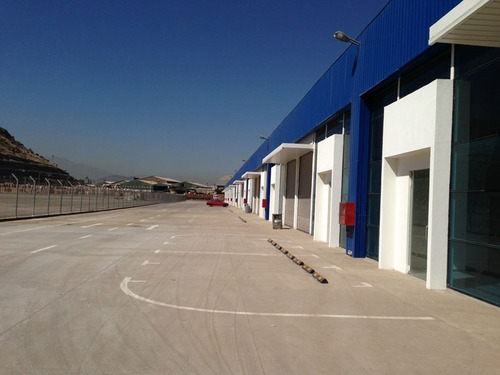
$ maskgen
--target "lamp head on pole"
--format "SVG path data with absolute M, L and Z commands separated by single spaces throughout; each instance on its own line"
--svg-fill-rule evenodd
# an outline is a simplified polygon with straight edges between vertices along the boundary
M 360 46 L 360 43 L 357 41 L 351 38 L 346 34 L 341 31 L 338 31 L 333 34 L 333 35 L 335 38 L 343 42 L 347 42 L 353 44 L 357 46 Z

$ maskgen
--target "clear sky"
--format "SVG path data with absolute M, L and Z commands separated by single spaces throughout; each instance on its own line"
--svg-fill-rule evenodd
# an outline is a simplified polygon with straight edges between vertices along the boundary
M 259 134 L 268 135 L 296 105 L 348 45 L 331 37 L 339 29 L 355 38 L 386 4 L 389 0 L 246 0 L 135 0 L 28 1 L 22 0 L 0 0 L 0 125 L 31 149 L 48 158 L 52 155 L 104 169 L 117 174 L 140 176 L 155 175 L 213 183 L 222 175 L 233 174 L 260 144 Z

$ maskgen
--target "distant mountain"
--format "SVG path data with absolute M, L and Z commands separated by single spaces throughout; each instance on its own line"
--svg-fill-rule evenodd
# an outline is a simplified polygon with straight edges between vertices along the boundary
M 65 158 L 59 157 L 54 157 L 54 162 L 61 167 L 66 170 L 79 179 L 84 179 L 88 177 L 92 182 L 110 181 L 114 182 L 126 180 L 133 180 L 135 176 L 129 176 L 117 175 L 105 170 L 98 167 L 90 166 L 82 163 L 74 162 Z
M 39 155 L 30 149 L 26 148 L 22 143 L 18 141 L 5 129 L 0 126 L 0 180 L 11 180 L 12 173 L 21 180 L 33 178 L 38 182 L 44 182 L 44 178 L 55 180 L 76 181 L 69 173 L 55 165 L 43 157 Z
M 71 174 L 79 179 L 85 179 L 87 176 L 90 180 L 95 181 L 104 179 L 104 176 L 112 175 L 112 172 L 107 171 L 97 167 L 87 165 L 82 163 L 74 162 L 64 158 L 55 156 L 53 160 L 58 165 L 62 168 L 70 172 Z

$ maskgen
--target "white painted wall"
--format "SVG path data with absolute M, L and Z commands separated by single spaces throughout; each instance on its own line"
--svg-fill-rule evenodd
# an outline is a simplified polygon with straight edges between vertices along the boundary
M 449 80 L 436 80 L 428 85 L 386 107 L 384 113 L 384 126 L 381 203 L 379 256 L 379 268 L 395 269 L 401 272 L 408 272 L 409 255 L 410 195 L 410 182 L 409 171 L 430 168 L 429 216 L 427 274 L 426 286 L 430 289 L 446 289 L 449 190 L 450 172 L 452 118 L 453 102 L 453 82 Z
M 339 241 L 340 227 L 338 223 L 339 204 L 341 197 L 342 169 L 343 145 L 343 136 L 336 134 L 318 143 L 317 147 L 316 186 L 315 217 L 314 239 L 319 241 L 328 242 L 330 247 L 339 247 Z
M 270 215 L 278 213 L 278 201 L 279 197 L 278 194 L 279 190 L 279 186 L 276 181 L 278 180 L 279 182 L 279 176 L 277 175 L 279 172 L 279 165 L 274 165 L 271 169 L 271 176 L 270 181 L 271 185 L 270 190 L 270 198 L 271 198 L 269 203 L 270 207 Z
M 252 208 L 254 200 L 253 192 L 253 188 L 255 181 L 253 178 L 248 178 L 247 182 L 248 186 L 248 192 L 247 205 L 251 208 Z
M 267 198 L 266 197 L 266 188 L 267 176 L 267 172 L 268 171 L 265 170 L 261 171 L 260 186 L 260 201 L 259 203 L 261 208 L 259 211 L 259 217 L 263 219 L 265 219 L 265 210 L 262 206 L 262 200 Z M 272 220 L 272 216 L 270 214 L 269 219 Z

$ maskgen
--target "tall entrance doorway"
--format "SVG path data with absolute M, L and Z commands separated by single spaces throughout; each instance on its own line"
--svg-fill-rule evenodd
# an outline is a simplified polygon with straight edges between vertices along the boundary
M 411 209 L 410 234 L 410 250 L 409 273 L 421 279 L 426 280 L 427 268 L 428 217 L 429 205 L 429 169 L 411 171 L 411 194 L 412 198 Z

